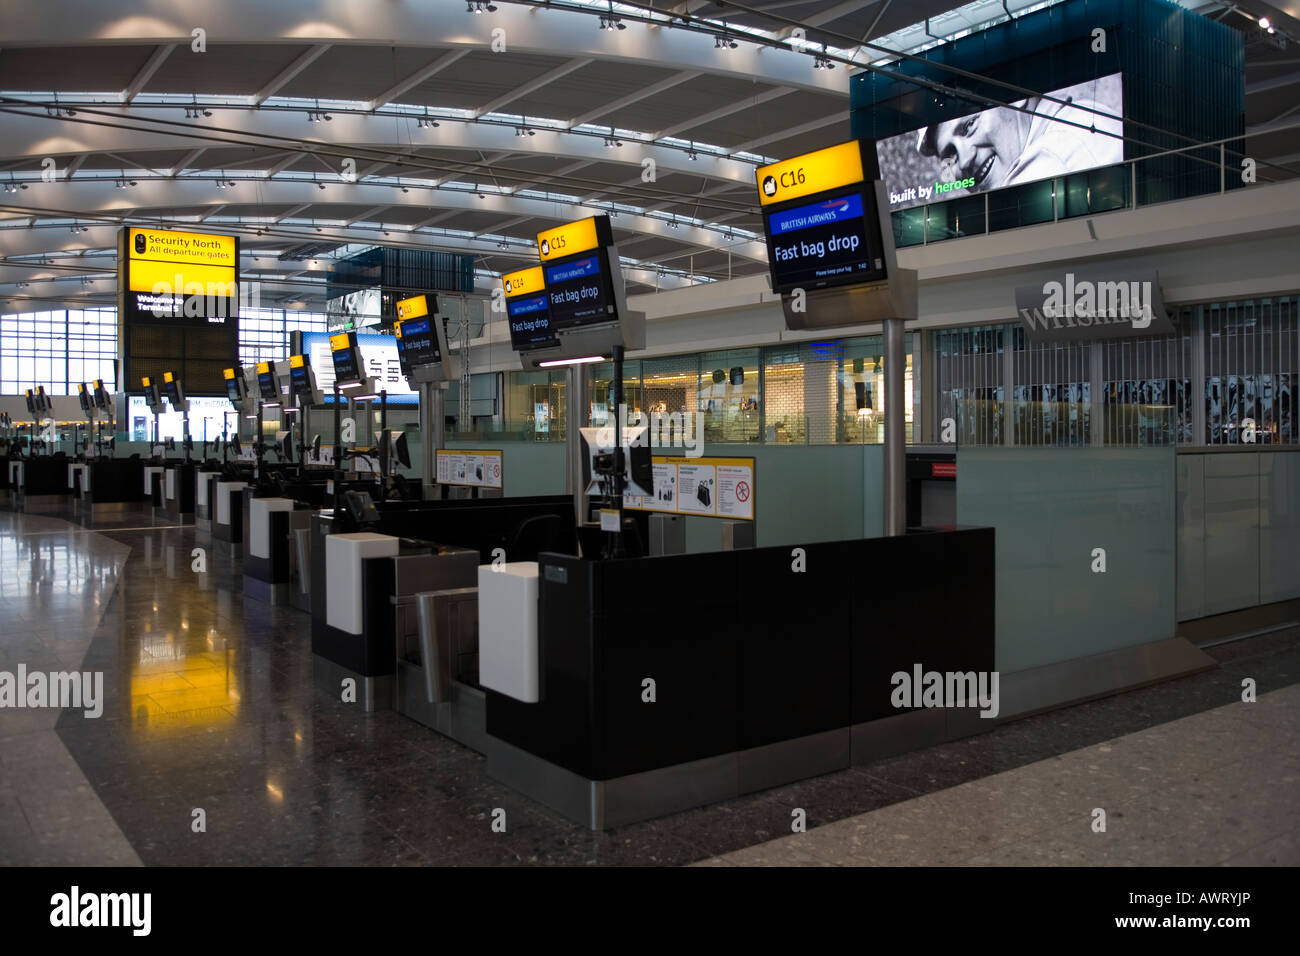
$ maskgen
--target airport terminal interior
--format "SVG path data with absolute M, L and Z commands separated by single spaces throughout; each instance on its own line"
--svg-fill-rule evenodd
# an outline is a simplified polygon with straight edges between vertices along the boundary
M 1293 0 L 395 0 L 103 0 L 11 0 L 0 18 L 0 864 L 12 866 L 708 866 L 1286 867 L 1300 863 L 1300 4 Z

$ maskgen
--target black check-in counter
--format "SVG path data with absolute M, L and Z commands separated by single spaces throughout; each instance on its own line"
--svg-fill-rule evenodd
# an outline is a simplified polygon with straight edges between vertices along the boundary
M 359 533 L 335 535 L 332 511 L 312 514 L 308 563 L 311 582 L 312 644 L 318 685 L 336 690 L 341 679 L 353 678 L 361 690 L 357 699 L 369 710 L 387 707 L 392 700 L 396 666 L 395 643 L 413 627 L 411 604 L 416 593 L 476 586 L 478 565 L 491 561 L 496 550 L 531 559 L 543 548 L 558 547 L 575 550 L 572 498 L 564 495 L 501 499 L 459 499 L 380 503 L 378 526 Z
M 64 510 L 68 504 L 69 480 L 68 470 L 69 460 L 65 455 L 53 456 L 41 456 L 9 460 L 8 467 L 11 493 L 16 495 L 16 501 L 23 510 L 29 512 L 59 512 Z
M 489 644 L 488 569 L 480 570 L 480 654 L 487 700 L 488 768 L 491 775 L 596 830 L 621 825 L 836 770 L 988 729 L 977 708 L 901 709 L 891 702 L 895 672 L 992 672 L 994 665 L 994 533 L 992 529 L 965 529 L 803 546 L 803 572 L 791 569 L 797 558 L 785 547 L 602 561 L 545 553 L 536 567 L 536 647 L 506 661 L 534 660 L 535 674 L 524 675 L 537 700 L 529 702 L 494 690 L 501 657 Z M 654 702 L 647 702 L 647 681 L 653 681 Z
M 82 501 L 89 501 L 91 511 L 115 511 L 138 508 L 143 499 L 144 463 L 138 459 L 112 459 L 103 457 L 92 459 L 87 470 L 83 473 L 89 485 L 82 487 Z
M 193 463 L 165 464 L 162 485 L 163 506 L 170 520 L 181 522 L 193 519 L 195 511 L 196 474 L 198 466 Z

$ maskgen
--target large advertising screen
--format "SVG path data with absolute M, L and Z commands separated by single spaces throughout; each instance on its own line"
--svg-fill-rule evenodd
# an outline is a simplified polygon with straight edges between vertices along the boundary
M 1118 73 L 1046 93 L 1017 101 L 1010 107 L 993 107 L 878 141 L 876 145 L 880 174 L 887 187 L 890 211 L 1120 163 L 1124 161 L 1122 75 Z
M 360 290 L 327 300 L 326 305 L 327 331 L 342 331 L 378 325 L 382 322 L 383 306 L 383 298 L 381 289 L 377 287 Z
M 377 388 L 387 391 L 387 403 L 398 405 L 418 405 L 418 392 L 412 390 L 402 374 L 395 336 L 357 333 L 357 341 L 365 368 L 364 375 L 375 379 Z M 302 347 L 315 373 L 317 388 L 321 390 L 327 403 L 331 403 L 335 372 L 328 333 L 302 332 Z

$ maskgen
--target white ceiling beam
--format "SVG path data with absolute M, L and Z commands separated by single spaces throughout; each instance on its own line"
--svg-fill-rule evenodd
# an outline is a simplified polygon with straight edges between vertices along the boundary
M 368 221 L 376 214 L 391 208 L 391 204 L 381 204 L 368 209 L 354 217 L 350 218 L 346 224 L 350 226 L 358 222 Z
M 380 94 L 366 104 L 368 110 L 373 111 L 385 105 L 459 60 L 472 51 L 468 47 L 445 53 L 418 71 L 408 76 Z
M 563 77 L 568 75 L 594 62 L 593 58 L 578 57 L 568 61 L 526 83 L 492 99 L 474 112 L 476 118 L 492 113 L 499 112 L 501 108 L 518 99 L 528 95 Z
M 291 166 L 303 157 L 304 153 L 291 152 L 284 154 L 282 159 L 266 169 L 263 173 L 264 178 L 271 179 L 278 173 L 286 169 Z
M 76 155 L 70 162 L 65 173 L 65 179 L 71 179 L 84 163 L 91 154 L 87 153 Z
M 770 143 L 781 141 L 815 131 L 836 123 L 844 123 L 847 132 L 849 117 L 848 112 L 838 112 L 834 114 L 752 140 L 732 147 L 732 152 L 751 152 Z
M 738 50 L 715 50 L 714 37 L 702 32 L 669 29 L 661 24 L 626 23 L 626 31 L 595 30 L 595 8 L 583 11 L 505 3 L 491 16 L 471 17 L 455 2 L 366 4 L 362 14 L 354 3 L 323 3 L 318 0 L 278 0 L 274 3 L 235 2 L 213 3 L 209 0 L 155 0 L 147 5 L 147 15 L 126 16 L 115 3 L 87 3 L 83 0 L 46 0 L 29 4 L 5 4 L 4 47 L 51 47 L 51 38 L 70 48 L 116 45 L 190 44 L 193 26 L 200 24 L 224 45 L 297 45 L 329 43 L 391 48 L 490 52 L 504 29 L 509 53 L 566 58 L 587 56 L 673 71 L 698 70 L 743 81 L 762 76 L 767 83 L 829 93 L 847 98 L 849 79 L 845 70 L 811 71 L 805 54 L 753 44 L 737 32 Z M 394 99 L 422 79 L 406 79 L 393 91 L 372 101 L 377 106 Z M 242 93 L 255 94 L 254 80 Z
M 757 107 L 793 92 L 791 88 L 776 88 L 735 102 L 698 116 L 662 129 L 653 134 L 653 139 L 657 140 L 665 137 L 674 136 L 683 131 L 696 128 L 745 110 Z
M 275 94 L 330 48 L 330 43 L 314 45 L 297 57 L 286 67 L 264 86 L 249 98 L 250 105 L 259 106 Z
M 590 122 L 595 119 L 618 111 L 645 99 L 659 94 L 703 75 L 701 71 L 682 71 L 616 100 L 608 102 L 570 119 L 566 126 L 571 129 Z
M 227 208 L 228 208 L 229 204 L 220 204 L 212 207 L 198 216 L 198 221 L 202 222 L 218 214 Z
M 207 147 L 200 147 L 190 151 L 179 160 L 176 166 L 171 169 L 170 176 L 174 178 L 187 168 L 191 168 L 194 162 L 205 152 Z
M 1297 72 L 1254 82 L 1246 84 L 1245 91 L 1247 96 L 1257 93 L 1290 86 L 1300 83 L 1300 72 Z
M 143 89 L 170 54 L 176 48 L 177 44 L 164 44 L 158 46 L 120 95 L 120 101 L 125 104 L 129 104 Z
M 293 206 L 289 209 L 274 218 L 273 222 L 278 223 L 297 216 L 311 207 L 312 203 L 302 203 Z
M 495 154 L 503 158 L 511 155 L 544 156 L 562 161 L 595 162 L 622 162 L 639 168 L 642 158 L 653 158 L 660 173 L 681 172 L 723 181 L 752 182 L 753 164 L 702 151 L 693 162 L 683 149 L 654 144 L 641 139 L 627 140 L 635 150 L 606 151 L 599 136 L 535 126 L 536 136 L 517 137 L 511 125 L 443 119 L 440 129 L 409 130 L 409 139 L 397 129 L 392 115 L 338 112 L 329 124 L 310 124 L 331 139 L 318 147 L 341 153 L 356 147 L 359 163 L 371 163 L 396 152 L 429 149 Z M 179 134 L 175 127 L 151 127 L 150 122 L 175 122 L 175 110 L 136 106 L 115 126 L 79 123 L 80 113 L 71 119 L 55 119 L 44 114 L 0 113 L 0 162 L 26 155 L 38 169 L 39 158 L 51 154 L 50 143 L 58 142 L 61 154 L 187 150 L 197 147 L 197 140 Z M 235 134 L 213 134 L 220 139 L 202 141 L 207 148 L 240 147 L 278 151 L 286 149 L 282 137 L 306 138 L 301 114 L 241 106 L 230 108 L 212 105 L 216 126 L 245 134 L 246 139 L 235 138 Z M 443 176 L 442 171 L 413 168 L 403 175 Z M 305 144 L 295 152 L 300 156 L 312 150 L 313 144 Z M 403 142 L 394 143 L 394 135 L 402 135 Z M 447 160 L 428 160 L 449 166 Z M 412 155 L 413 163 L 426 161 Z
M 818 27 L 851 14 L 865 7 L 873 5 L 880 0 L 846 0 L 817 13 L 805 16 L 800 21 L 800 26 L 804 28 L 813 28 Z M 782 39 L 787 39 L 791 34 L 793 27 L 785 27 L 778 31 L 778 36 Z

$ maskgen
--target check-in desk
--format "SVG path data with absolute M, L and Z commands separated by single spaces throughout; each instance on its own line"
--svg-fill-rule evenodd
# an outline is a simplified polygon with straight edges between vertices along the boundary
M 21 500 L 22 490 L 22 482 L 24 467 L 24 460 L 16 458 L 7 459 L 5 471 L 7 499 L 11 507 L 18 508 Z
M 36 457 L 10 462 L 10 484 L 19 494 L 18 500 L 22 510 L 29 513 L 55 513 L 64 511 L 68 503 L 68 458 L 61 457 Z
M 195 510 L 195 473 L 198 467 L 191 463 L 166 464 L 163 482 L 163 493 L 164 505 L 168 516 L 172 521 L 181 522 L 193 518 Z
M 143 492 L 144 496 L 157 516 L 165 507 L 164 490 L 165 466 L 151 464 L 145 466 L 143 470 Z
M 332 694 L 342 692 L 344 680 L 354 681 L 355 699 L 367 711 L 390 708 L 393 704 L 398 640 L 415 631 L 415 595 L 428 591 L 475 586 L 478 563 L 477 552 L 371 532 L 331 534 L 332 516 L 329 512 L 312 515 L 312 645 L 316 685 Z
M 212 504 L 213 516 L 211 529 L 213 538 L 233 544 L 242 544 L 244 527 L 244 489 L 248 487 L 247 481 L 228 481 L 219 478 L 213 482 Z
M 215 484 L 221 475 L 219 471 L 201 467 L 195 470 L 194 479 L 195 521 L 197 530 L 211 533 L 212 520 L 215 508 Z
M 893 674 L 992 672 L 994 665 L 994 530 L 961 529 L 885 538 L 807 544 L 800 559 L 789 546 L 605 561 L 542 554 L 535 574 L 481 572 L 479 654 L 487 708 L 489 774 L 595 830 L 614 827 L 826 773 L 989 729 L 994 720 L 980 718 L 978 707 L 895 707 Z M 535 638 L 525 608 L 531 587 L 537 590 Z M 521 602 L 511 614 L 493 616 L 491 607 Z M 503 592 L 489 603 L 488 584 Z
M 273 497 L 249 497 L 244 500 L 248 508 L 249 528 L 243 561 L 245 594 L 257 600 L 275 604 L 284 603 L 290 598 L 294 584 L 298 577 L 298 560 L 295 544 L 295 530 L 309 530 L 311 510 L 289 498 Z
M 89 503 L 89 507 L 82 510 L 91 514 L 138 509 L 141 504 L 144 466 L 139 460 L 97 457 L 88 462 L 83 474 L 85 482 L 82 489 L 82 500 Z
M 69 489 L 75 503 L 79 506 L 91 501 L 91 468 L 89 462 L 81 461 L 73 461 L 68 464 L 67 468 L 68 474 L 67 481 Z

